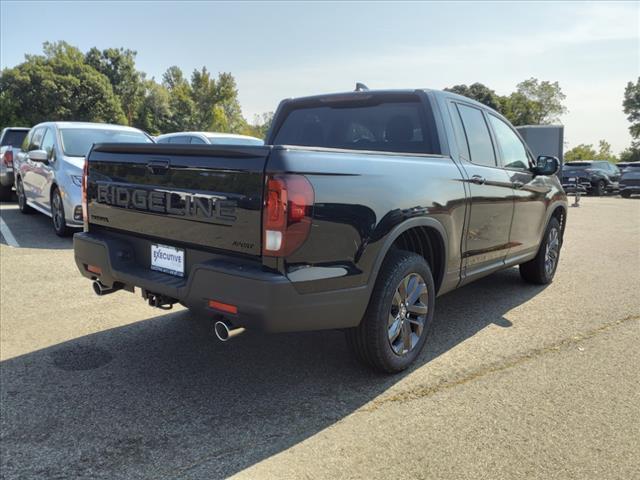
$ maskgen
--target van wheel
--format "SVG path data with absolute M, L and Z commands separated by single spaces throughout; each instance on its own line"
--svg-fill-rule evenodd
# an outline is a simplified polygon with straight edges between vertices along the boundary
M 52 221 L 54 229 L 56 234 L 61 237 L 67 237 L 70 233 L 70 229 L 66 225 L 66 221 L 64 211 L 64 207 L 61 196 L 59 191 L 56 187 L 52 192 L 51 199 L 51 209 Z
M 555 217 L 550 220 L 538 252 L 535 258 L 528 262 L 524 263 L 519 266 L 521 276 L 525 281 L 536 284 L 546 284 L 551 283 L 555 274 L 557 267 L 562 243 L 560 223 Z
M 385 259 L 377 279 L 368 308 L 359 326 L 346 331 L 347 342 L 359 360 L 371 367 L 384 372 L 393 373 L 403 371 L 417 358 L 424 346 L 434 317 L 435 287 L 431 271 L 424 258 L 414 253 L 395 249 L 389 253 Z
M 22 180 L 19 177 L 16 184 L 16 191 L 18 199 L 18 206 L 21 213 L 26 214 L 30 214 L 34 212 L 34 211 L 27 203 Z

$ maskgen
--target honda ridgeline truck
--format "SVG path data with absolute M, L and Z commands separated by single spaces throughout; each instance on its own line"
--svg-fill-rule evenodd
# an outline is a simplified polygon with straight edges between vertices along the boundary
M 557 267 L 567 212 L 567 199 L 556 175 L 558 159 L 544 156 L 534 159 L 519 135 L 504 117 L 482 104 L 451 93 L 430 90 L 362 91 L 284 100 L 278 108 L 265 146 L 141 144 L 96 144 L 89 153 L 84 172 L 84 231 L 74 236 L 75 259 L 81 274 L 94 281 L 93 288 L 100 295 L 123 289 L 132 293 L 137 286 L 151 305 L 167 309 L 176 302 L 214 319 L 217 336 L 224 340 L 246 329 L 276 332 L 342 328 L 358 359 L 382 371 L 397 372 L 411 365 L 423 347 L 433 320 L 436 297 L 495 271 L 518 265 L 524 281 L 542 284 L 551 282 Z

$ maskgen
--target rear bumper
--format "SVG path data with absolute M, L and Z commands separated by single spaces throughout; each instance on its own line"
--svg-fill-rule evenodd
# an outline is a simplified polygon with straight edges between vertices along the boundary
M 619 191 L 622 193 L 640 194 L 640 185 L 620 185 Z
M 234 258 L 212 255 L 211 259 L 189 266 L 186 279 L 151 270 L 135 259 L 135 247 L 125 240 L 102 234 L 82 233 L 74 235 L 74 251 L 76 264 L 81 273 L 87 278 L 96 279 L 109 286 L 118 283 L 128 288 L 136 287 L 180 301 L 192 309 L 212 315 L 223 315 L 231 321 L 233 325 L 270 332 L 287 332 L 355 327 L 359 324 L 368 302 L 368 288 L 364 287 L 317 293 L 300 294 L 288 278 L 276 272 L 265 271 L 259 263 Z M 208 300 L 213 300 L 237 306 L 238 314 L 223 314 L 208 307 Z M 87 270 L 86 265 L 98 266 L 102 272 L 99 276 Z

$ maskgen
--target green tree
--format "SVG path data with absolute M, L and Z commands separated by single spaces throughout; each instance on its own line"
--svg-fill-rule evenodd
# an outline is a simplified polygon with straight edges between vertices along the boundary
M 43 44 L 44 55 L 27 55 L 24 62 L 12 68 L 4 69 L 0 77 L 0 125 L 15 124 L 31 125 L 48 120 L 67 120 L 124 123 L 125 119 L 121 106 L 107 77 L 85 63 L 84 55 L 76 48 L 64 42 L 48 43 Z
M 195 106 L 193 122 L 196 130 L 208 130 L 214 121 L 214 110 L 217 100 L 216 82 L 212 78 L 205 66 L 200 70 L 194 70 L 191 79 L 191 94 Z
M 157 83 L 153 79 L 145 82 L 145 89 L 143 98 L 139 105 L 134 126 L 155 135 L 169 131 L 171 127 L 171 111 L 170 106 L 169 93 L 165 87 Z
M 640 78 L 639 76 L 635 84 L 629 81 L 625 89 L 623 104 L 623 110 L 626 115 L 628 120 L 631 124 L 629 128 L 631 135 L 634 139 L 640 139 Z
M 631 146 L 623 151 L 620 155 L 620 162 L 640 162 L 640 142 L 632 142 Z
M 512 124 L 516 126 L 537 124 L 539 116 L 537 112 L 538 106 L 535 102 L 526 97 L 523 93 L 518 92 L 514 92 L 508 96 L 500 97 L 500 106 L 499 110 Z
M 235 79 L 230 73 L 220 73 L 218 77 L 216 89 L 216 103 L 222 110 L 226 119 L 226 126 L 227 130 L 220 130 L 218 131 L 239 132 L 246 128 L 247 123 L 242 114 L 238 98 L 238 92 Z M 219 128 L 220 124 L 212 124 L 213 129 Z
M 566 97 L 562 91 L 558 82 L 540 81 L 534 77 L 517 84 L 516 92 L 522 95 L 531 102 L 534 107 L 532 114 L 533 124 L 549 124 L 558 122 L 560 116 L 569 110 L 562 104 Z
M 581 144 L 564 153 L 564 157 L 565 161 L 582 160 L 604 160 L 616 163 L 619 159 L 612 153 L 611 146 L 606 140 L 600 140 L 597 151 L 592 144 Z
M 580 144 L 564 153 L 564 161 L 585 160 L 594 160 L 597 154 L 592 144 Z
M 467 97 L 473 99 L 498 111 L 500 110 L 500 99 L 494 90 L 493 90 L 481 83 L 477 82 L 469 86 L 465 84 L 456 85 L 449 88 L 445 88 L 446 91 Z
M 163 76 L 163 86 L 168 90 L 169 98 L 170 115 L 167 126 L 168 131 L 185 131 L 194 130 L 195 126 L 195 114 L 196 106 L 192 96 L 192 90 L 190 85 L 186 80 L 181 70 L 176 66 L 172 66 L 167 70 Z
M 94 47 L 89 50 L 85 57 L 86 63 L 94 68 L 108 78 L 112 86 L 114 93 L 119 97 L 123 111 L 125 112 L 129 125 L 133 125 L 135 119 L 135 115 L 144 97 L 145 90 L 144 79 L 144 75 L 136 70 L 135 65 L 135 60 L 136 52 L 128 49 L 118 48 L 109 48 L 101 51 Z

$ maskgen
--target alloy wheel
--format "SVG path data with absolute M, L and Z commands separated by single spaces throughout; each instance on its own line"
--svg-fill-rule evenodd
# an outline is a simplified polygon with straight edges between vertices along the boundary
M 559 251 L 559 233 L 556 227 L 550 229 L 548 236 L 546 248 L 545 253 L 545 261 L 544 266 L 546 275 L 548 276 L 552 275 L 555 269 L 557 262 Z
M 403 356 L 414 350 L 425 330 L 425 323 L 428 311 L 428 290 L 423 278 L 418 273 L 411 273 L 403 278 L 397 288 L 392 300 L 388 322 L 388 340 L 393 351 L 398 355 Z
M 52 217 L 55 229 L 59 231 L 65 226 L 64 216 L 62 202 L 60 195 L 57 191 L 53 194 L 52 209 Z

